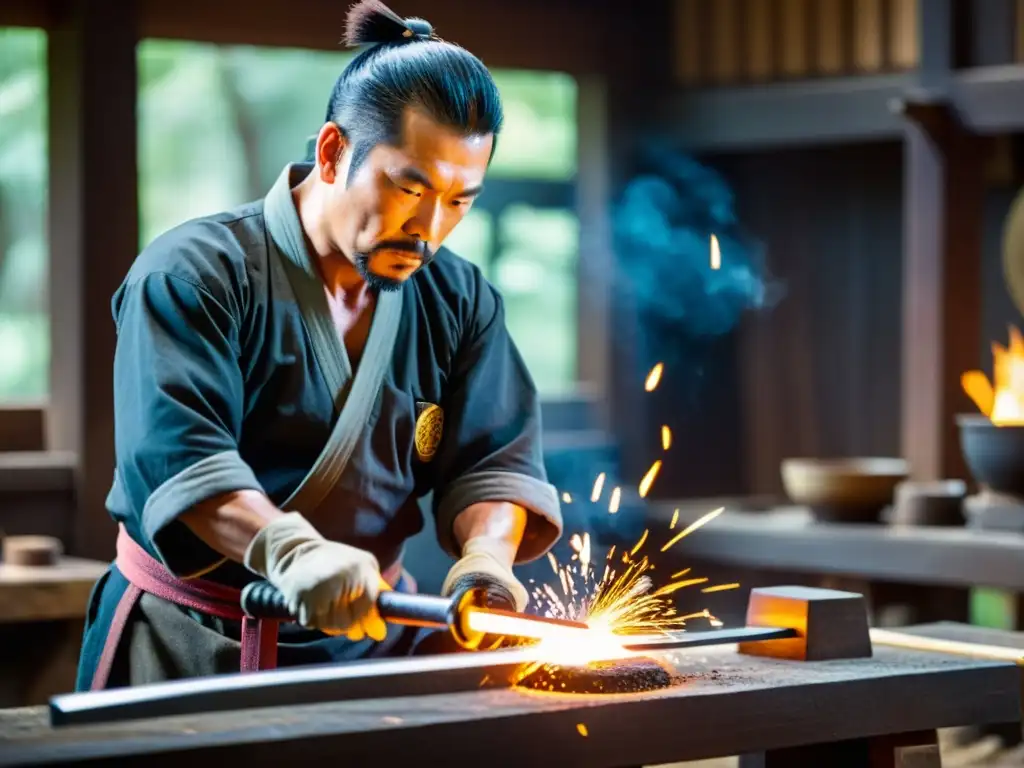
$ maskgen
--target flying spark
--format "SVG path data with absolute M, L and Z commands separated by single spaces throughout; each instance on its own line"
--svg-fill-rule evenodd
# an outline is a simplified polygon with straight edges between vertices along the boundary
M 709 587 L 702 589 L 702 593 L 710 593 L 723 591 L 735 589 L 741 585 L 738 583 L 728 583 L 730 584 L 725 584 Z
M 712 270 L 718 270 L 721 266 L 721 255 L 719 242 L 715 234 L 711 234 L 710 239 L 710 266 Z
M 698 618 L 705 619 L 716 628 L 723 624 L 707 610 L 681 615 L 670 597 L 682 589 L 709 582 L 705 577 L 681 578 L 689 575 L 691 568 L 685 568 L 674 573 L 666 584 L 656 587 L 652 575 L 656 565 L 642 552 L 651 532 L 646 528 L 634 546 L 617 556 L 614 544 L 608 551 L 602 564 L 595 565 L 589 533 L 573 534 L 568 541 L 573 553 L 568 564 L 561 564 L 551 552 L 547 556 L 556 580 L 533 587 L 531 602 L 535 611 L 543 616 L 585 623 L 589 630 L 583 634 L 553 634 L 541 640 L 537 648 L 544 660 L 522 665 L 512 680 L 516 685 L 541 668 L 552 674 L 565 667 L 584 666 L 597 661 L 626 658 L 641 654 L 626 650 L 623 639 L 653 636 L 683 630 L 687 621 Z M 663 552 L 722 513 L 723 507 L 703 515 L 660 547 Z M 645 498 L 660 470 L 663 461 L 656 460 L 640 482 L 639 494 Z M 646 377 L 645 388 L 649 393 L 659 385 L 664 365 L 658 362 Z M 595 503 L 602 497 L 606 476 L 602 471 L 595 480 L 590 501 Z M 613 487 L 607 512 L 614 514 L 619 511 L 621 488 Z M 667 452 L 673 439 L 668 426 L 661 426 L 662 447 Z M 708 593 L 737 588 L 739 583 L 705 587 L 700 592 Z M 675 509 L 668 530 L 675 530 L 681 510 Z M 578 722 L 577 730 L 582 737 L 588 736 L 586 725 Z M 561 496 L 566 503 L 572 500 L 567 492 Z M 717 239 L 712 236 L 713 249 L 717 249 Z
M 663 546 L 661 550 L 663 553 L 676 544 L 680 540 L 701 527 L 715 518 L 725 510 L 723 506 L 706 514 L 692 523 Z
M 659 362 L 652 368 L 647 377 L 645 383 L 645 389 L 648 393 L 652 391 L 659 385 L 663 371 L 663 363 Z
M 631 550 L 629 554 L 632 556 L 636 555 L 638 551 L 642 548 L 647 539 L 649 534 L 649 530 L 645 529 L 641 537 Z
M 662 464 L 662 460 L 656 460 L 652 465 L 639 484 L 639 494 L 641 498 L 645 498 L 660 470 Z
M 513 676 L 513 684 L 518 684 L 540 669 L 554 676 L 563 668 L 581 667 L 599 661 L 635 657 L 643 654 L 624 648 L 624 638 L 658 637 L 672 631 L 685 631 L 687 622 L 696 619 L 706 620 L 712 627 L 721 627 L 722 623 L 706 609 L 682 615 L 674 605 L 674 595 L 681 590 L 709 582 L 706 577 L 680 578 L 690 574 L 690 567 L 676 572 L 666 584 L 656 587 L 653 578 L 655 565 L 643 551 L 651 532 L 646 528 L 633 547 L 618 554 L 614 546 L 607 551 L 603 564 L 595 562 L 589 533 L 573 534 L 568 541 L 573 554 L 569 564 L 561 564 L 549 552 L 549 560 L 557 577 L 554 582 L 532 587 L 531 602 L 534 612 L 547 617 L 585 623 L 590 630 L 582 640 L 579 634 L 565 635 L 553 634 L 543 639 L 537 647 L 543 660 L 522 665 Z M 703 591 L 720 591 L 734 585 L 720 585 Z M 713 519 L 714 513 L 708 513 L 701 524 Z
M 572 499 L 571 495 L 567 492 L 563 492 L 561 497 L 563 502 L 569 504 L 567 503 L 572 503 Z
M 619 487 L 615 487 L 612 492 L 609 503 L 609 508 L 608 510 L 609 514 L 615 514 L 619 511 L 621 491 Z

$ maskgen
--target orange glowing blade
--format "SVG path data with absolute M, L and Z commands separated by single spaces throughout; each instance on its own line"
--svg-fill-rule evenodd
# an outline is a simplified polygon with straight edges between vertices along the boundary
M 586 624 L 565 620 L 533 616 L 498 610 L 469 608 L 467 620 L 470 630 L 487 634 L 543 640 L 565 640 L 577 642 L 586 640 L 592 632 Z

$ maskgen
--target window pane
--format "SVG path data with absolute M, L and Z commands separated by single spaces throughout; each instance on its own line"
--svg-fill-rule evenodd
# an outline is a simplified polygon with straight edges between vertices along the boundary
M 47 134 L 46 33 L 40 29 L 0 28 L 0 401 L 8 402 L 40 399 L 48 394 L 49 339 L 47 305 L 47 275 L 48 259 L 46 225 L 47 181 Z
M 490 266 L 492 259 L 493 218 L 489 212 L 481 209 L 471 209 L 445 240 L 444 245 L 452 251 L 480 268 L 485 278 L 491 279 Z
M 320 130 L 330 90 L 352 54 L 238 46 L 225 47 L 179 41 L 145 40 L 138 47 L 140 90 L 139 121 L 140 183 L 140 236 L 143 244 L 180 222 L 262 197 L 288 162 L 303 159 L 306 139 Z
M 526 362 L 540 391 L 549 395 L 569 393 L 577 380 L 577 291 L 576 268 L 578 256 L 578 219 L 572 211 L 535 209 L 527 205 L 514 205 L 504 210 L 498 222 L 502 245 L 496 264 L 494 282 L 504 297 L 510 331 Z
M 575 177 L 577 162 L 576 82 L 571 76 L 555 72 L 497 71 L 492 73 L 502 95 L 505 124 L 502 131 L 490 172 L 499 178 L 527 178 L 568 181 Z

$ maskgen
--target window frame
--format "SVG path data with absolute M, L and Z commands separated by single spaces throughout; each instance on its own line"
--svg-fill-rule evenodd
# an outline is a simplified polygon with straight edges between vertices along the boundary
M 607 281 L 588 279 L 588 275 L 608 264 L 608 254 L 593 246 L 601 237 L 587 232 L 607 232 L 607 158 L 605 94 L 604 78 L 588 73 L 599 71 L 606 52 L 586 36 L 573 37 L 581 48 L 553 45 L 506 47 L 489 32 L 484 36 L 475 21 L 466 15 L 458 2 L 437 2 L 438 26 L 453 30 L 452 36 L 486 57 L 494 68 L 526 68 L 565 71 L 577 79 L 578 172 L 574 182 L 522 181 L 524 185 L 549 187 L 555 197 L 563 200 L 571 186 L 581 229 L 577 311 L 577 390 L 569 395 L 544 398 L 545 413 L 550 413 L 552 423 L 575 428 L 607 427 L 609 421 L 603 407 L 609 387 L 608 353 L 609 333 Z M 228 44 L 299 47 L 314 50 L 337 50 L 336 35 L 303 19 L 300 23 L 292 10 L 267 4 L 243 26 L 213 23 L 222 15 L 233 19 L 241 0 L 212 4 L 189 0 L 187 13 L 171 12 L 166 4 L 148 0 L 136 0 L 136 43 L 143 38 L 177 39 Z M 80 383 L 63 387 L 64 392 L 55 392 L 51 383 L 50 396 L 42 402 L 0 403 L 0 452 L 67 449 L 67 440 L 55 435 L 57 431 L 76 433 L 78 428 L 56 426 L 52 413 L 72 418 L 90 410 Z M 0 7 L 0 26 L 34 27 L 51 34 L 55 25 L 68 23 L 58 7 L 29 0 L 11 0 Z M 508 8 L 508 25 L 531 24 L 529 14 Z M 581 18 L 579 8 L 571 12 L 573 24 L 598 21 Z M 596 412 L 597 418 L 582 425 L 578 414 Z M 57 331 L 57 324 L 50 324 L 51 339 Z M 47 192 L 52 206 L 54 191 Z
M 0 401 L 0 453 L 43 451 L 47 449 L 46 423 L 49 407 L 48 398 L 37 400 L 22 400 Z M 32 0 L 11 0 L 0 7 L 0 26 L 39 29 L 48 33 L 53 19 L 49 4 L 32 2 Z

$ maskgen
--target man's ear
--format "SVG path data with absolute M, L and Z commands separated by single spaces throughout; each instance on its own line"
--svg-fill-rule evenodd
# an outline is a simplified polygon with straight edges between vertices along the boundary
M 326 183 L 333 184 L 339 177 L 343 160 L 349 147 L 349 142 L 345 134 L 339 126 L 331 121 L 323 125 L 316 139 L 315 158 L 318 167 L 320 179 Z

